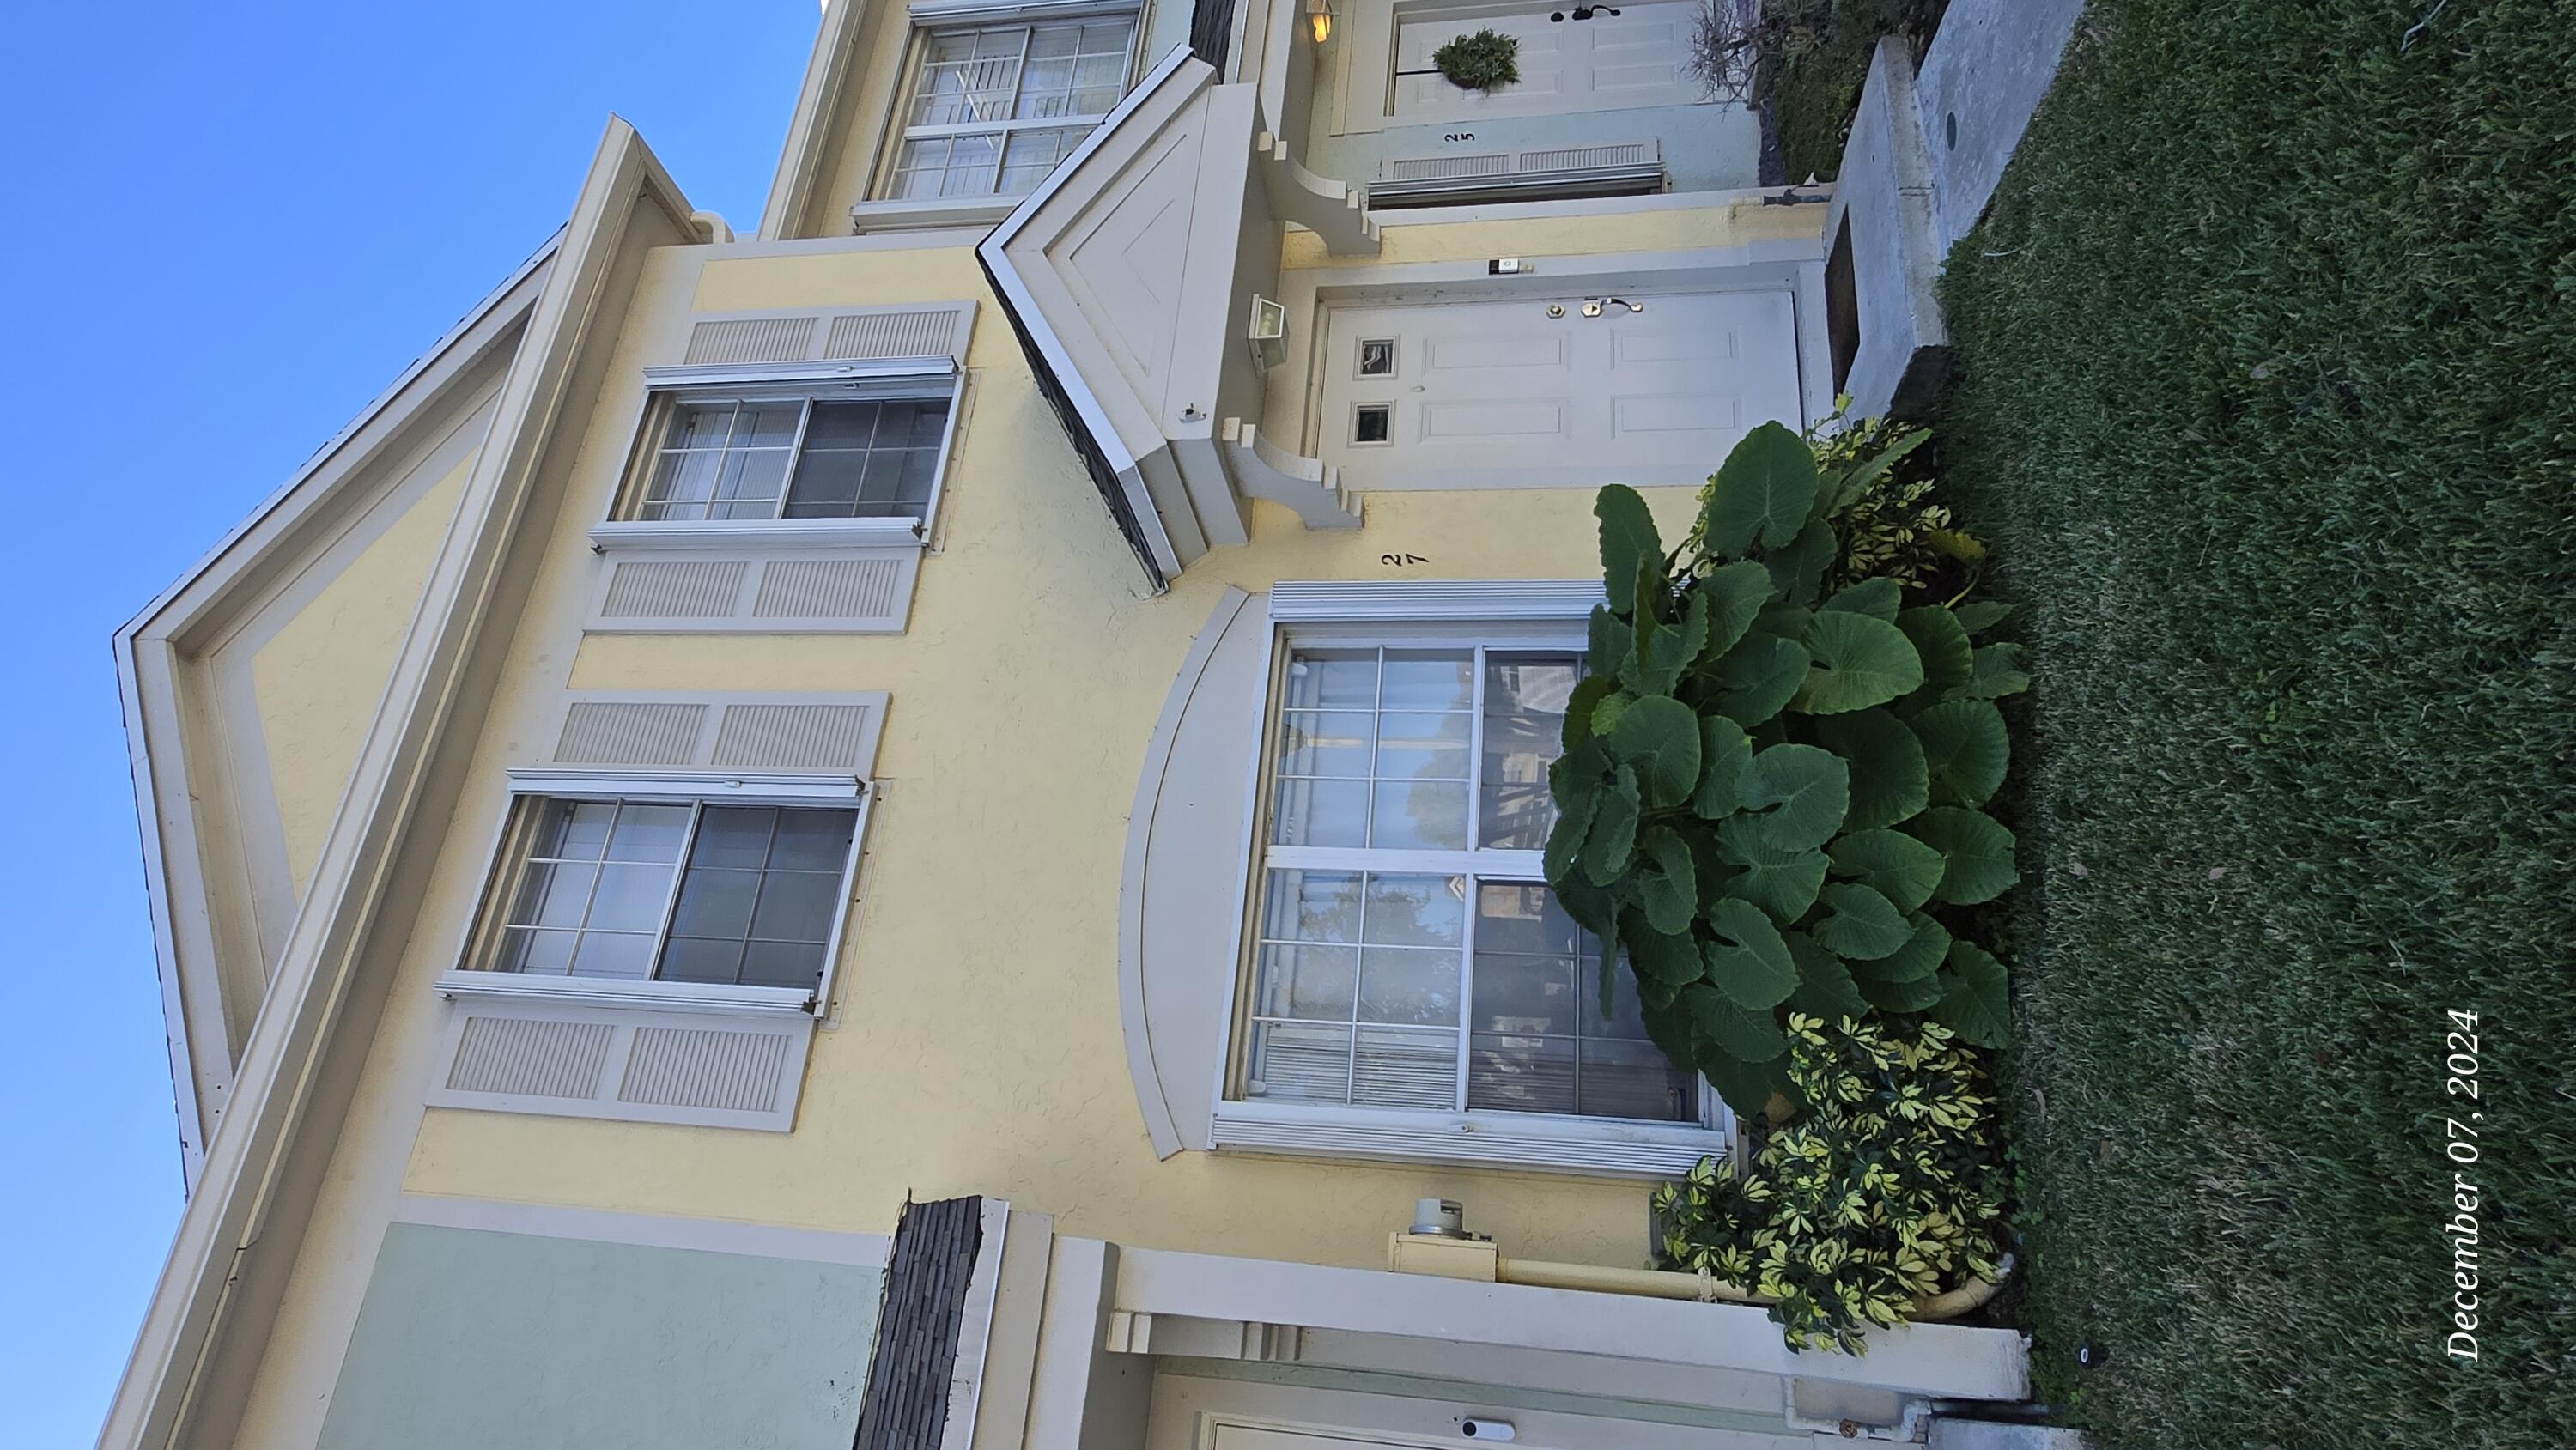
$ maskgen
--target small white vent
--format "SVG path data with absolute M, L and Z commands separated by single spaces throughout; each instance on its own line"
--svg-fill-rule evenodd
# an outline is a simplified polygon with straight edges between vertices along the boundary
M 948 356 L 962 351 L 959 335 L 963 319 L 957 308 L 945 307 L 934 310 L 886 311 L 835 316 L 829 326 L 822 357 L 831 360 L 845 360 Z
M 753 616 L 764 619 L 801 618 L 838 619 L 878 617 L 891 613 L 903 572 L 898 557 L 845 559 L 785 560 L 770 563 L 764 572 L 752 608 Z
M 610 632 L 727 632 L 900 633 L 905 627 L 922 556 L 918 541 L 790 551 L 775 548 L 611 549 L 603 564 L 588 630 Z
M 1386 158 L 1381 164 L 1380 179 L 1368 189 L 1371 207 L 1397 207 L 1660 193 L 1665 181 L 1659 141 L 1644 140 L 1577 146 L 1528 147 L 1496 152 L 1435 153 L 1423 156 Z
M 553 758 L 514 768 L 518 773 L 542 775 L 598 769 L 809 775 L 847 782 L 871 773 L 887 700 L 885 692 L 679 694 L 660 692 L 625 694 L 574 692 Z
M 976 304 L 961 301 L 785 314 L 707 317 L 693 322 L 681 362 L 687 366 L 717 367 L 946 357 L 963 364 Z
M 733 617 L 738 608 L 749 565 L 744 560 L 628 561 L 615 562 L 600 612 L 604 619 L 674 618 L 679 619 L 717 619 Z
M 579 701 L 570 706 L 555 752 L 555 763 L 645 767 L 692 765 L 709 706 L 702 703 Z
M 445 1043 L 446 1067 L 425 1096 L 430 1106 L 785 1132 L 791 1130 L 814 1021 L 801 1011 L 754 1018 L 648 1005 L 557 1002 L 485 1005 L 458 1006 Z
M 718 767 L 757 771 L 829 770 L 863 774 L 867 764 L 860 758 L 867 745 L 872 708 L 862 705 L 781 704 L 734 704 L 725 708 L 711 763 Z
M 749 1113 L 775 1112 L 781 1091 L 782 1070 L 792 1039 L 781 1033 L 647 1027 L 637 1028 L 617 1100 L 625 1103 Z
M 800 361 L 810 358 L 818 316 L 807 315 L 699 322 L 693 327 L 684 360 L 689 364 L 727 364 Z
M 1531 173 L 1580 168 L 1622 167 L 1652 164 L 1658 160 L 1656 142 L 1631 142 L 1578 147 L 1532 149 L 1521 151 L 1515 169 Z
M 1513 170 L 1512 156 L 1509 152 L 1448 155 L 1412 158 L 1391 158 L 1384 163 L 1385 180 L 1408 181 L 1503 175 Z
M 597 1095 L 613 1029 L 606 1023 L 482 1016 L 467 1017 L 446 1082 L 451 1090 L 462 1092 L 581 1099 Z

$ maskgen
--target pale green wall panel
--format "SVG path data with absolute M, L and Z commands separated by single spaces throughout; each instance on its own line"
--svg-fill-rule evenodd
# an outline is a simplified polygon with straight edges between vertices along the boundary
M 396 1223 L 381 1248 L 319 1442 L 324 1450 L 817 1450 L 850 1444 L 879 1302 L 881 1271 L 848 1265 Z

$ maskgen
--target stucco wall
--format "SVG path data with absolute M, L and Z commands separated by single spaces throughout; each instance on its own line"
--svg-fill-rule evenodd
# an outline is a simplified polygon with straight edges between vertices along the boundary
M 1162 599 L 1139 598 L 1140 575 L 1031 383 L 1014 340 L 987 300 L 969 360 L 980 374 L 940 528 L 946 547 L 924 564 L 909 633 L 899 638 L 594 636 L 580 641 L 568 682 L 578 689 L 890 690 L 861 910 L 847 948 L 837 1020 L 818 1036 L 797 1131 L 786 1138 L 435 1110 L 425 1121 L 406 1184 L 412 1191 L 882 1231 L 908 1188 L 923 1197 L 982 1191 L 1059 1214 L 1063 1231 L 1143 1244 L 1358 1265 L 1381 1261 L 1385 1232 L 1424 1194 L 1460 1196 L 1520 1254 L 1626 1264 L 1645 1254 L 1643 1190 L 1595 1181 L 1185 1155 L 1159 1164 L 1149 1149 L 1126 1068 L 1115 990 L 1118 870 L 1138 768 L 1167 688 L 1220 587 L 1265 588 L 1275 578 L 1385 577 L 1387 552 L 1427 559 L 1405 572 L 1425 577 L 1571 578 L 1592 567 L 1588 493 L 1381 496 L 1359 533 L 1310 533 L 1265 504 L 1252 546 L 1211 555 Z M 961 249 L 714 263 L 694 288 L 702 311 L 985 295 L 970 256 Z M 577 508 L 605 509 L 610 479 L 603 471 Z M 1663 500 L 1678 519 L 1689 493 Z
M 1151 1152 L 1128 1074 L 1117 999 L 1116 917 L 1121 855 L 1138 772 L 1164 696 L 1218 590 L 1288 578 L 1390 578 L 1385 554 L 1417 556 L 1403 578 L 1572 578 L 1593 568 L 1588 492 L 1384 495 L 1370 500 L 1365 530 L 1309 534 L 1286 511 L 1259 505 L 1250 546 L 1213 553 L 1156 599 L 1044 402 L 970 252 L 901 238 L 654 251 L 610 357 L 600 406 L 573 426 L 582 458 L 558 516 L 524 521 L 547 540 L 489 709 L 458 727 L 467 783 L 402 961 L 250 1405 L 242 1444 L 312 1444 L 389 1218 L 402 1193 L 867 1232 L 889 1231 L 903 1198 L 982 1192 L 1057 1215 L 1059 1230 L 1141 1245 L 1372 1266 L 1419 1195 L 1455 1196 L 1517 1256 L 1634 1265 L 1646 1252 L 1645 1186 L 1605 1180 Z M 795 1132 L 785 1135 L 421 1108 L 450 1006 L 434 989 L 465 934 L 507 798 L 505 769 L 534 759 L 566 688 L 891 691 L 865 863 L 833 1014 L 817 1036 Z M 904 636 L 589 636 L 579 629 L 601 566 L 583 532 L 605 515 L 643 407 L 643 367 L 678 359 L 693 312 L 968 299 L 979 302 L 967 416 Z M 1677 488 L 1655 502 L 1677 530 L 1692 500 Z M 1592 245 L 1638 244 L 1596 220 Z
M 370 724 L 396 653 L 419 605 L 426 576 L 447 531 L 475 455 L 470 449 L 269 639 L 252 658 L 251 673 L 289 871 L 300 900 Z
M 880 1270 L 850 1265 L 398 1223 L 386 1235 L 318 1443 L 329 1450 L 789 1450 L 850 1442 L 883 1282 Z

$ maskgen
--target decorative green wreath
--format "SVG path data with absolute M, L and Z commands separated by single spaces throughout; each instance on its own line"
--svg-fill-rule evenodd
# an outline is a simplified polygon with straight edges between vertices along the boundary
M 1520 80 L 1517 62 L 1518 39 L 1489 27 L 1453 38 L 1439 47 L 1432 56 L 1433 64 L 1449 81 L 1467 90 L 1485 91 Z

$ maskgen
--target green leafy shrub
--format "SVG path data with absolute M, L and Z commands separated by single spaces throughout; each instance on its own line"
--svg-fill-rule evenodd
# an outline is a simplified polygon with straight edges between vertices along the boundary
M 1791 1347 L 1863 1352 L 1867 1329 L 1900 1324 L 1920 1301 L 1996 1274 L 2004 1179 L 1987 1075 L 1978 1055 L 1936 1022 L 1905 1032 L 1847 1018 L 1832 1026 L 1802 1013 L 1790 1016 L 1788 1073 L 1809 1107 L 1794 1123 L 1765 1133 L 1747 1171 L 1711 1157 L 1653 1195 L 1666 1266 L 1708 1273 L 1766 1295 Z
M 1491 28 L 1483 28 L 1448 40 L 1433 52 L 1432 62 L 1445 78 L 1464 89 L 1485 91 L 1520 80 L 1517 62 L 1518 39 Z
M 1936 592 L 1955 598 L 1974 586 L 1986 552 L 1980 540 L 1954 526 L 1949 508 L 1935 498 L 1936 482 L 1920 464 L 1930 430 L 1907 427 L 1884 417 L 1847 420 L 1848 396 L 1837 398 L 1836 411 L 1808 436 L 1822 475 L 1851 478 L 1838 507 L 1829 509 L 1828 521 L 1836 535 L 1836 553 L 1823 582 L 1829 592 L 1870 577 L 1892 577 L 1910 591 Z M 1881 459 L 1885 464 L 1861 471 L 1861 465 Z
M 1643 499 L 1625 486 L 1604 488 L 1596 501 L 1608 602 L 1591 617 L 1588 673 L 1568 703 L 1564 754 L 1550 774 L 1560 818 L 1545 848 L 1545 873 L 1569 912 L 1604 941 L 1603 989 L 1622 954 L 1636 975 L 1648 1034 L 1675 1063 L 1697 1068 L 1740 1113 L 1760 1113 L 1774 1093 L 1794 1093 L 1780 1016 L 1792 1008 L 1823 1019 L 1924 1012 L 1980 1045 L 2000 1045 L 2006 1033 L 2005 968 L 1936 913 L 1992 900 L 2015 881 L 2013 836 L 1980 809 L 2004 780 L 2009 742 L 1994 699 L 2026 687 L 2013 646 L 1973 643 L 2004 611 L 1992 604 L 1911 603 L 1898 578 L 1876 576 L 1823 592 L 1841 551 L 1834 525 L 1896 462 L 1897 445 L 1821 467 L 1808 442 L 1778 424 L 1763 424 L 1738 444 L 1710 483 L 1688 542 L 1667 556 Z

